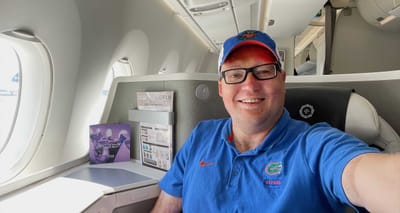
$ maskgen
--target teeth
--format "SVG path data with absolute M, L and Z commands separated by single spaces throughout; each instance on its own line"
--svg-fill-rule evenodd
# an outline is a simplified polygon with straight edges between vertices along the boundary
M 241 102 L 246 103 L 255 103 L 260 101 L 260 99 L 243 99 L 245 100 L 241 100 Z

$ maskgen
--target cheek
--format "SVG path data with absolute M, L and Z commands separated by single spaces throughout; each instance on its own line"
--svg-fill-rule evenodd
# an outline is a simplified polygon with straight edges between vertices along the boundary
M 281 96 L 285 95 L 285 91 L 284 87 L 280 86 L 276 86 L 278 87 L 274 87 L 271 91 L 272 94 L 276 96 Z
M 280 84 L 277 84 L 272 87 L 270 87 L 268 88 L 268 92 L 272 98 L 273 96 L 275 100 L 275 101 L 280 100 L 278 101 L 284 103 L 285 93 L 285 88 L 284 86 Z
M 219 95 L 221 98 L 225 98 L 225 99 L 229 97 L 233 96 L 233 93 L 234 95 L 236 88 L 235 90 L 235 86 L 231 86 L 223 85 L 223 84 L 220 80 L 218 83 L 218 91 Z

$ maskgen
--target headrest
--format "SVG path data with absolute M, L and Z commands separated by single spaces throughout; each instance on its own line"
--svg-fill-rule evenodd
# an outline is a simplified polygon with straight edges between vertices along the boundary
M 287 88 L 286 91 L 285 107 L 289 112 L 292 118 L 305 121 L 311 124 L 319 122 L 326 122 L 333 126 L 345 132 L 346 115 L 348 102 L 352 90 L 347 88 L 325 87 L 294 87 L 292 88 Z

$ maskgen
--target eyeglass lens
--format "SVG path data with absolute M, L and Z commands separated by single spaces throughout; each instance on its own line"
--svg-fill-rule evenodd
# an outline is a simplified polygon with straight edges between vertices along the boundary
M 229 84 L 241 83 L 242 82 L 246 79 L 248 72 L 252 72 L 255 78 L 259 80 L 266 80 L 271 79 L 276 77 L 276 64 L 263 64 L 254 67 L 248 68 L 240 68 L 230 69 L 222 72 L 222 74 L 226 83 Z

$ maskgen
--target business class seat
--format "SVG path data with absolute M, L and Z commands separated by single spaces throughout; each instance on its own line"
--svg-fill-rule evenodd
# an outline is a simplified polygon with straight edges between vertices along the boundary
M 376 147 L 386 152 L 393 152 L 400 151 L 400 137 L 394 130 L 377 112 L 373 105 L 365 98 L 361 96 L 351 89 L 334 87 L 294 87 L 292 88 L 287 88 L 285 106 L 294 119 L 303 120 L 311 124 L 325 121 L 334 127 L 353 135 L 364 141 L 371 146 Z

